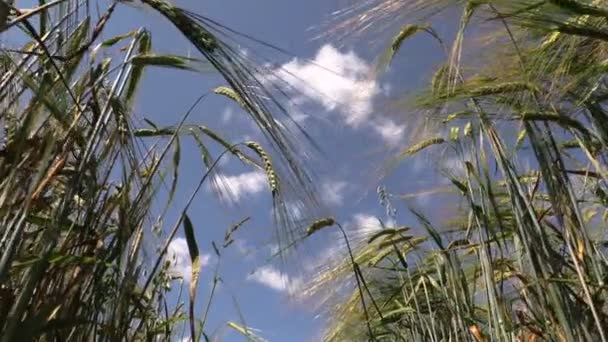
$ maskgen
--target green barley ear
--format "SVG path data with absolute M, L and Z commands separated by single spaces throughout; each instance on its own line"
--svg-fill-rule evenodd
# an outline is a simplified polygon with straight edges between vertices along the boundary
M 251 141 L 246 143 L 246 146 L 253 150 L 262 160 L 264 169 L 267 175 L 272 194 L 274 196 L 278 194 L 278 177 L 273 167 L 271 160 L 269 156 L 259 144 Z
M 426 27 L 420 27 L 422 26 L 408 24 L 403 27 L 398 34 L 393 40 L 391 46 L 392 51 L 391 60 L 394 55 L 398 51 L 405 40 L 420 31 L 426 29 Z
M 431 84 L 431 88 L 432 94 L 436 95 L 437 94 L 441 92 L 445 87 L 447 82 L 447 77 L 448 65 L 444 64 L 435 72 L 432 78 Z
M 332 217 L 327 217 L 315 221 L 307 228 L 306 232 L 306 236 L 309 236 L 322 229 L 328 227 L 333 226 L 336 222 L 334 218 Z
M 232 100 L 240 105 L 241 107 L 246 108 L 246 104 L 241 97 L 233 88 L 226 86 L 220 86 L 214 89 L 214 93 L 220 95 L 224 96 Z
M 499 84 L 486 86 L 481 87 L 473 90 L 471 93 L 472 96 L 484 96 L 500 94 L 509 93 L 515 93 L 519 92 L 528 91 L 532 93 L 538 93 L 541 91 L 535 85 L 528 82 L 521 82 L 518 81 L 514 82 L 507 82 Z
M 167 2 L 160 0 L 142 0 L 142 2 L 148 5 L 160 13 L 173 23 L 196 47 L 207 53 L 214 53 L 218 47 L 218 43 L 213 34 L 206 29 L 195 23 L 193 21 L 184 11 Z
M 433 137 L 428 139 L 427 139 L 415 144 L 415 145 L 411 146 L 403 151 L 399 155 L 401 158 L 413 155 L 421 151 L 430 146 L 435 145 L 443 144 L 446 140 L 440 137 Z

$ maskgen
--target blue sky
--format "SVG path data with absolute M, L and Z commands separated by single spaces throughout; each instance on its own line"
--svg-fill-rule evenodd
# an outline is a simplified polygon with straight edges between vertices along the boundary
M 419 114 L 394 104 L 396 99 L 410 96 L 430 78 L 429 71 L 442 61 L 441 51 L 432 40 L 422 36 L 408 40 L 393 64 L 389 75 L 373 77 L 374 61 L 400 27 L 346 40 L 330 36 L 312 39 L 325 31 L 332 13 L 348 4 L 344 1 L 332 0 L 288 1 L 270 0 L 245 1 L 227 0 L 187 1 L 179 0 L 176 4 L 289 51 L 291 56 L 274 53 L 264 54 L 274 67 L 275 74 L 289 81 L 298 92 L 291 92 L 291 99 L 298 109 L 291 114 L 323 149 L 315 162 L 308 165 L 315 173 L 323 206 L 321 214 L 334 216 L 345 225 L 351 237 L 379 228 L 377 217 L 386 220 L 386 214 L 377 197 L 376 186 L 385 185 L 392 194 L 416 193 L 434 186 L 436 177 L 422 160 L 401 165 L 382 181 L 378 179 L 377 168 L 391 155 L 404 146 L 412 135 L 419 132 Z M 236 233 L 233 245 L 222 253 L 219 271 L 222 280 L 212 306 L 205 332 L 221 341 L 242 341 L 242 337 L 226 327 L 226 321 L 237 321 L 259 330 L 261 336 L 271 341 L 319 341 L 326 321 L 325 311 L 313 300 L 299 296 L 326 262 L 343 257 L 346 252 L 334 231 L 324 231 L 303 242 L 302 248 L 284 262 L 267 262 L 277 247 L 271 215 L 271 199 L 265 176 L 233 159 L 221 165 L 223 174 L 230 184 L 235 200 L 233 206 L 223 203 L 208 189 L 200 194 L 188 214 L 194 225 L 204 263 L 199 284 L 196 312 L 200 315 L 205 307 L 218 258 L 212 253 L 211 240 L 221 244 L 226 230 L 234 223 L 249 215 L 252 219 Z M 144 116 L 161 126 L 175 124 L 201 94 L 225 83 L 214 73 L 181 72 L 157 68 L 147 70 L 135 107 L 136 122 L 142 125 Z M 121 6 L 105 34 L 105 38 L 144 26 L 151 32 L 155 52 L 199 56 L 170 24 L 151 10 L 135 6 Z M 188 123 L 206 125 L 233 141 L 255 140 L 267 144 L 248 116 L 232 103 L 219 96 L 208 96 L 189 117 Z M 180 178 L 176 199 L 165 222 L 168 230 L 204 170 L 196 142 L 182 138 Z M 169 248 L 177 272 L 189 273 L 187 248 L 181 233 Z M 432 208 L 438 204 L 425 197 L 409 200 L 393 200 L 400 224 L 412 224 L 406 204 Z M 450 22 L 434 27 L 441 33 L 450 33 Z M 253 54 L 262 47 L 254 45 L 242 50 Z
M 324 149 L 318 162 L 310 165 L 318 176 L 325 213 L 333 215 L 346 225 L 350 235 L 355 236 L 361 230 L 377 229 L 378 224 L 374 217 L 386 218 L 383 208 L 379 205 L 376 193 L 377 180 L 374 165 L 378 165 L 405 143 L 415 125 L 411 123 L 416 114 L 390 105 L 392 100 L 408 94 L 427 81 L 429 70 L 441 61 L 440 50 L 427 38 L 410 39 L 392 68 L 390 77 L 372 78 L 373 61 L 398 29 L 378 35 L 337 42 L 330 37 L 312 39 L 324 30 L 323 24 L 332 19 L 330 14 L 345 5 L 343 1 L 226 1 L 189 2 L 181 0 L 177 4 L 289 51 L 293 56 L 267 54 L 279 75 L 290 81 L 304 96 L 294 93 L 292 100 L 298 104 L 299 111 L 294 114 Z M 221 255 L 220 275 L 223 280 L 214 300 L 206 330 L 222 341 L 241 341 L 242 337 L 226 328 L 225 321 L 232 320 L 260 330 L 260 335 L 271 341 L 318 341 L 327 318 L 314 300 L 294 298 L 306 288 L 308 282 L 330 257 L 341 258 L 345 252 L 334 231 L 325 231 L 303 243 L 302 249 L 284 263 L 267 261 L 276 245 L 270 218 L 271 200 L 264 176 L 231 159 L 222 169 L 232 188 L 237 204 L 231 206 L 221 203 L 208 191 L 200 195 L 189 213 L 197 232 L 198 243 L 205 256 L 199 287 L 197 313 L 201 314 L 207 301 L 213 273 L 218 261 L 210 248 L 212 239 L 221 244 L 226 229 L 247 215 L 252 220 L 237 232 L 234 244 Z M 196 98 L 202 93 L 224 83 L 217 76 L 151 68 L 147 73 L 136 106 L 136 114 L 160 124 L 175 124 Z M 206 125 L 220 132 L 233 141 L 252 140 L 264 141 L 245 113 L 224 98 L 214 97 L 205 100 L 190 117 L 189 122 Z M 154 50 L 160 53 L 196 54 L 179 33 L 161 18 L 148 10 L 136 8 L 123 11 L 114 21 L 113 31 L 121 32 L 143 24 L 152 32 Z M 192 187 L 198 180 L 203 169 L 196 144 L 183 138 L 180 187 L 170 217 L 174 217 Z M 432 179 L 424 170 L 423 163 L 418 162 L 398 169 L 381 183 L 397 194 L 415 192 L 429 187 Z M 176 269 L 189 273 L 186 243 L 179 235 L 169 251 L 177 260 Z M 409 220 L 404 203 L 395 202 L 401 225 Z

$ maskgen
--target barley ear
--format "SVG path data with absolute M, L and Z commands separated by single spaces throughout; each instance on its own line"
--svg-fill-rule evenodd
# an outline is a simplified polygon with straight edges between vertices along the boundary
M 273 167 L 271 160 L 269 156 L 259 144 L 255 142 L 247 142 L 246 146 L 253 150 L 262 160 L 264 168 L 268 178 L 269 185 L 271 190 L 274 197 L 278 193 L 278 177 Z
M 334 218 L 332 217 L 327 217 L 315 221 L 308 227 L 306 231 L 306 235 L 309 236 L 322 229 L 328 227 L 332 226 L 336 223 Z
M 239 94 L 230 87 L 226 86 L 220 86 L 214 89 L 214 93 L 220 95 L 224 96 L 232 100 L 240 105 L 241 107 L 246 108 L 246 104 L 245 103 Z
M 440 137 L 433 137 L 428 139 L 427 139 L 420 142 L 406 149 L 399 154 L 399 157 L 403 158 L 404 157 L 410 156 L 419 152 L 428 147 L 445 143 L 445 139 L 444 139 Z

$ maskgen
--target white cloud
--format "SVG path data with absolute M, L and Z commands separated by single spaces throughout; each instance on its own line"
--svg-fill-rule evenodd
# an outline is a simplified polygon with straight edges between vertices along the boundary
M 249 141 L 253 141 L 255 140 L 253 135 L 249 134 L 244 134 L 240 140 L 241 141 L 245 142 Z
M 221 115 L 221 122 L 224 124 L 226 124 L 230 122 L 233 118 L 234 117 L 235 111 L 232 107 L 226 107 L 223 111 Z
M 354 231 L 357 236 L 367 236 L 376 232 L 382 228 L 381 222 L 379 221 L 377 217 L 367 214 L 359 213 L 354 215 L 352 220 L 349 224 L 349 228 Z
M 337 111 L 343 118 L 346 124 L 352 127 L 359 127 L 369 117 L 373 110 L 373 99 L 382 91 L 377 81 L 369 76 L 372 74 L 370 65 L 353 52 L 342 53 L 331 45 L 323 45 L 312 62 L 302 61 L 296 58 L 282 66 L 276 73 L 280 77 L 302 92 L 306 97 L 294 99 L 295 103 L 302 103 L 309 99 L 319 103 L 328 111 Z
M 188 249 L 186 238 L 179 237 L 172 240 L 168 247 L 166 256 L 166 260 L 170 262 L 169 273 L 173 276 L 182 277 L 187 284 L 191 281 L 192 270 L 192 266 Z M 200 257 L 200 261 L 201 267 L 208 265 L 211 258 L 210 254 L 202 254 Z
M 272 289 L 279 292 L 293 293 L 297 289 L 301 286 L 301 280 L 297 278 L 292 278 L 271 266 L 264 266 L 259 268 L 252 274 L 248 275 L 247 280 L 256 282 Z
M 344 193 L 348 184 L 343 181 L 328 181 L 323 182 L 321 187 L 323 190 L 323 199 L 326 204 L 335 205 L 341 205 L 344 200 Z
M 303 95 L 294 97 L 292 107 L 311 102 L 320 104 L 325 110 L 338 113 L 347 126 L 358 129 L 367 128 L 377 135 L 385 144 L 394 147 L 403 141 L 406 126 L 385 118 L 370 120 L 370 117 L 374 111 L 374 99 L 381 94 L 387 95 L 390 89 L 388 85 L 381 85 L 375 78 L 372 66 L 352 51 L 342 52 L 331 45 L 327 44 L 321 47 L 312 61 L 303 61 L 296 58 L 278 68 L 274 74 L 286 81 Z M 298 122 L 304 121 L 307 117 L 297 112 L 294 116 Z
M 263 172 L 257 171 L 253 171 L 238 175 L 230 176 L 224 176 L 225 183 L 230 187 L 230 190 L 236 201 L 240 200 L 244 195 L 252 195 L 260 193 L 268 188 L 267 176 Z
M 309 118 L 309 115 L 306 114 L 301 112 L 302 111 L 291 111 L 290 114 L 292 120 L 299 124 L 303 123 L 303 122 Z
M 272 243 L 268 245 L 268 248 L 271 256 L 273 256 L 279 253 L 280 249 L 280 248 L 279 244 L 273 243 Z
M 305 214 L 303 205 L 299 202 L 288 202 L 284 204 L 287 212 L 291 217 L 292 219 L 297 220 L 301 220 L 305 218 Z M 273 215 L 273 211 L 271 211 L 271 216 Z
M 234 245 L 241 256 L 245 258 L 247 260 L 251 260 L 255 258 L 256 254 L 256 250 L 251 246 L 247 240 L 243 239 L 239 239 L 235 238 L 234 241 Z
M 403 142 L 406 126 L 397 124 L 393 120 L 387 119 L 383 119 L 371 124 L 373 129 L 378 133 L 380 137 L 386 144 L 390 146 L 394 146 L 398 145 Z

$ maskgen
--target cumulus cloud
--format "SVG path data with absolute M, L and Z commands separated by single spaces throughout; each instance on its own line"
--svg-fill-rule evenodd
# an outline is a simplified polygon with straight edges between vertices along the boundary
M 385 91 L 389 87 L 384 87 L 375 79 L 371 65 L 351 51 L 343 53 L 331 45 L 327 44 L 321 47 L 312 61 L 304 61 L 296 58 L 283 65 L 276 70 L 275 74 L 297 89 L 303 96 L 293 98 L 294 104 L 298 105 L 311 102 L 319 104 L 327 111 L 338 113 L 346 125 L 352 128 L 369 128 L 384 142 L 390 146 L 394 146 L 400 142 L 405 130 L 405 125 L 399 124 L 392 120 L 384 119 L 370 120 L 371 115 L 374 111 L 374 101 L 377 96 Z M 307 117 L 299 114 L 299 122 Z
M 251 260 L 255 258 L 256 254 L 257 254 L 255 249 L 251 246 L 247 240 L 235 238 L 234 241 L 234 245 L 241 256 L 245 258 L 247 260 Z
M 236 201 L 240 200 L 244 195 L 254 195 L 262 192 L 268 188 L 267 176 L 263 172 L 257 171 L 253 171 L 237 175 L 229 176 L 223 176 L 224 181 L 230 188 L 230 190 Z
M 295 101 L 300 103 L 309 99 L 321 104 L 327 111 L 336 111 L 341 114 L 348 126 L 358 127 L 372 114 L 374 97 L 379 94 L 381 90 L 377 81 L 371 77 L 371 66 L 352 51 L 343 53 L 331 45 L 323 45 L 312 61 L 303 61 L 296 58 L 285 64 L 277 71 L 277 75 L 290 83 L 306 96 Z
M 172 276 L 183 278 L 185 282 L 189 283 L 191 280 L 192 270 L 192 266 L 188 249 L 186 238 L 179 237 L 172 240 L 168 247 L 166 259 L 170 263 L 169 272 Z M 210 254 L 202 254 L 200 257 L 200 261 L 201 267 L 208 265 L 211 258 Z
M 256 282 L 278 292 L 292 293 L 301 286 L 301 280 L 297 278 L 292 278 L 271 266 L 263 266 L 258 269 L 252 274 L 248 275 L 247 280 Z
M 322 183 L 321 187 L 323 190 L 323 199 L 326 204 L 335 205 L 340 205 L 343 203 L 346 189 L 348 184 L 343 181 L 333 181 L 327 180 Z
M 355 235 L 360 236 L 367 236 L 376 232 L 382 228 L 381 223 L 377 217 L 363 213 L 359 213 L 354 215 L 352 220 L 348 223 L 348 227 L 353 231 Z
M 382 119 L 375 122 L 371 124 L 373 129 L 386 144 L 390 146 L 396 146 L 403 142 L 405 130 L 405 125 L 401 125 L 396 123 L 392 120 L 388 119 Z

